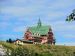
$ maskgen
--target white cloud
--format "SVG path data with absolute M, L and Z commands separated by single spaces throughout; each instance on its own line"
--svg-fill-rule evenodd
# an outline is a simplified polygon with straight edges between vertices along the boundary
M 31 15 L 34 14 L 35 15 L 37 12 L 38 11 L 44 7 L 42 7 L 43 5 L 38 4 L 38 3 L 40 3 L 39 0 L 38 3 L 37 2 L 36 0 L 35 2 L 34 1 L 29 1 L 30 2 L 29 4 L 27 4 L 27 0 L 12 0 L 13 4 L 9 6 L 8 4 L 6 7 L 3 7 L 1 8 L 1 11 L 4 14 L 14 15 L 14 16 L 25 16 L 25 15 Z M 21 4 L 25 4 L 26 3 L 26 5 L 28 5 L 28 6 L 25 6 L 23 5 L 21 6 L 19 5 L 21 3 Z M 18 6 L 14 5 L 15 2 Z M 41 2 L 43 2 L 42 0 Z M 32 2 L 34 2 L 33 4 Z M 9 2 L 10 3 L 10 2 Z M 31 4 L 30 3 L 31 3 Z M 36 3 L 37 3 L 37 4 Z M 29 5 L 30 4 L 30 5 Z
M 0 28 L 5 30 L 6 29 L 7 29 L 9 25 L 12 25 L 7 23 L 8 22 L 0 22 Z
M 67 34 L 65 35 L 66 34 L 62 35 L 67 38 L 75 38 L 75 34 Z
M 10 38 L 13 39 L 20 38 L 22 36 L 20 36 L 16 34 L 17 35 L 11 34 L 0 34 L 0 38 L 2 38 L 0 40 L 5 40 Z
M 63 9 L 67 8 L 73 5 L 74 4 L 74 0 L 61 0 L 63 1 L 59 0 L 57 0 L 51 5 L 53 6 L 49 7 L 55 9 L 53 8 L 57 9 L 55 8 Z
M 67 42 L 61 43 L 63 42 L 59 43 L 56 43 L 56 45 L 60 45 L 71 46 L 75 46 L 75 42 Z
M 5 14 L 1 15 L 0 13 L 0 19 L 1 21 L 5 21 L 5 22 L 10 20 L 12 17 L 11 15 Z
M 47 17 L 49 21 L 52 20 L 57 20 L 55 19 L 59 20 L 60 19 L 58 18 L 63 19 L 59 17 L 63 16 L 61 17 L 63 17 L 67 14 L 64 14 L 64 12 L 58 11 L 50 11 L 49 13 L 48 11 Z
M 65 43 L 66 46 L 75 46 L 75 42 L 68 42 L 70 43 Z
M 75 26 L 73 25 L 74 26 L 68 25 L 59 25 L 54 27 L 57 31 L 75 31 Z M 57 29 L 58 29 L 59 30 L 57 30 Z
M 36 10 L 28 7 L 23 8 L 25 7 L 4 7 L 6 8 L 2 8 L 1 12 L 5 14 L 7 14 L 17 16 L 22 16 L 30 14 L 34 12 Z
M 21 26 L 13 28 L 13 31 L 16 32 L 23 32 L 24 33 L 26 29 L 26 27 L 24 26 Z
M 50 23 L 54 31 L 64 31 L 64 32 L 67 31 L 75 31 L 75 24 L 73 23 L 74 24 L 64 21 L 55 21 L 57 22 L 52 22 Z M 57 30 L 57 29 L 58 29 L 59 30 Z

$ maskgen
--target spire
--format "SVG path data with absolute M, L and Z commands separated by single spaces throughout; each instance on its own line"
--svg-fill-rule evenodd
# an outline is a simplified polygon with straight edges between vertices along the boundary
M 39 17 L 38 24 L 37 26 L 40 27 L 42 26 L 42 24 L 40 19 Z

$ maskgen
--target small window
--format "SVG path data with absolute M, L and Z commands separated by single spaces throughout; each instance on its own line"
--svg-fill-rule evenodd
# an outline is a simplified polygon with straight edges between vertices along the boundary
M 34 33 L 33 34 L 34 36 Z
M 40 36 L 40 34 L 37 35 Z

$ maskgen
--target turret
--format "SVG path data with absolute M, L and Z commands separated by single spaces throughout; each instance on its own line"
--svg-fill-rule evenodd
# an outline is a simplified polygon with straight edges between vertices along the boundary
M 49 28 L 48 37 L 48 44 L 53 44 L 54 38 L 53 37 L 53 33 L 51 28 Z

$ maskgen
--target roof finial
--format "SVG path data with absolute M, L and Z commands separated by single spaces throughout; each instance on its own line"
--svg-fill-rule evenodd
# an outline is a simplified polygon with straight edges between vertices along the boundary
M 42 25 L 40 18 L 40 16 L 38 22 L 38 27 L 41 27 Z

